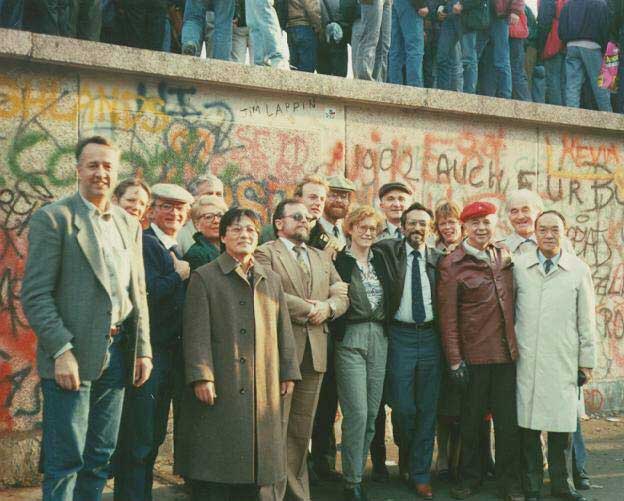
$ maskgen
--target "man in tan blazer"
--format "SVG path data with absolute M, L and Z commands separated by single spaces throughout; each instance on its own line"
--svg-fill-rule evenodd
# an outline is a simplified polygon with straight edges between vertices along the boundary
M 272 219 L 278 239 L 260 246 L 256 252 L 256 261 L 270 268 L 281 276 L 294 333 L 302 380 L 296 383 L 293 395 L 285 403 L 284 419 L 288 421 L 286 441 L 287 461 L 287 480 L 285 501 L 310 501 L 309 485 L 306 459 L 322 378 L 327 366 L 327 321 L 343 314 L 348 308 L 347 286 L 340 278 L 327 254 L 305 245 L 309 237 L 309 214 L 305 206 L 299 200 L 287 199 L 279 203 Z

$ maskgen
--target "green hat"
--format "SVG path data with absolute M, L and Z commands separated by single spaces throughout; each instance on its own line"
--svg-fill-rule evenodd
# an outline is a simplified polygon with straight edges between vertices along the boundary
M 328 182 L 329 188 L 333 190 L 342 191 L 355 192 L 356 190 L 354 183 L 345 177 L 341 175 L 336 175 L 328 178 Z

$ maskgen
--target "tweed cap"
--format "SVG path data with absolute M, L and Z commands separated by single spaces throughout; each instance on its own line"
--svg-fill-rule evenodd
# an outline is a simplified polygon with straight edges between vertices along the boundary
M 341 191 L 355 192 L 356 189 L 354 183 L 341 175 L 337 175 L 328 178 L 328 184 L 330 189 Z
M 173 200 L 192 204 L 195 198 L 185 189 L 179 185 L 167 183 L 157 183 L 151 187 L 152 194 L 152 198 L 156 199 L 157 198 Z
M 400 191 L 405 193 L 409 195 L 413 194 L 412 190 L 403 182 L 390 182 L 392 183 L 387 183 L 381 186 L 378 193 L 379 199 L 383 198 L 385 195 L 391 191 Z

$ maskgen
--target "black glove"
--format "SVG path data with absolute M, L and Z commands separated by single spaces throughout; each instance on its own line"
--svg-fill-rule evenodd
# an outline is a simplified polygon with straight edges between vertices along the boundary
M 457 369 L 450 369 L 450 378 L 452 383 L 457 386 L 461 389 L 467 388 L 469 381 L 469 372 L 467 367 L 463 359 Z

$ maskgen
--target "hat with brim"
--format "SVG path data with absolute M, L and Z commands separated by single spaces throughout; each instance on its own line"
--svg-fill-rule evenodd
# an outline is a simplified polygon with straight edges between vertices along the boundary
M 379 199 L 381 199 L 388 193 L 392 191 L 400 191 L 409 195 L 413 194 L 412 190 L 405 184 L 401 182 L 390 182 L 392 183 L 387 183 L 381 186 L 378 193 Z
M 176 184 L 164 183 L 157 183 L 151 187 L 152 198 L 156 198 L 172 200 L 192 204 L 194 200 L 194 198 L 187 190 Z
M 343 176 L 338 175 L 328 178 L 328 184 L 330 189 L 333 190 L 342 191 L 355 192 L 355 187 L 354 183 Z

